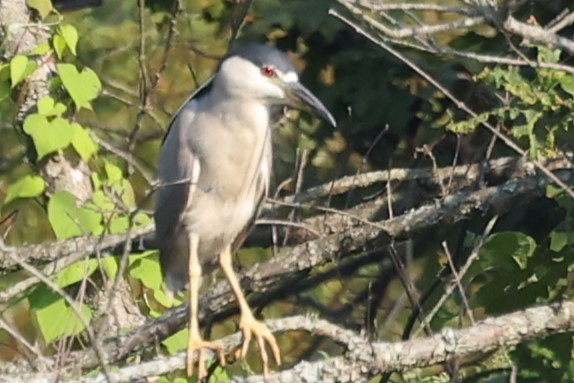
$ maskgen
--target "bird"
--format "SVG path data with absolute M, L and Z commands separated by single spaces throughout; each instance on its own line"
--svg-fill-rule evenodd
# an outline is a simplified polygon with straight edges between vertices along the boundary
M 269 189 L 272 161 L 271 133 L 277 108 L 290 107 L 310 112 L 335 127 L 337 122 L 320 100 L 300 82 L 298 73 L 287 55 L 272 46 L 261 44 L 247 44 L 232 49 L 220 62 L 215 73 L 187 99 L 173 117 L 161 145 L 157 168 L 158 187 L 155 193 L 154 217 L 160 264 L 167 292 L 178 292 L 189 288 L 189 329 L 186 364 L 187 375 L 192 376 L 194 369 L 194 356 L 197 352 L 198 376 L 200 380 L 207 376 L 205 350 L 215 351 L 221 364 L 225 363 L 222 347 L 218 342 L 204 340 L 199 332 L 198 313 L 199 288 L 201 284 L 202 270 L 216 266 L 218 262 L 236 298 L 240 312 L 239 327 L 242 333 L 241 357 L 245 357 L 251 338 L 257 341 L 263 365 L 264 376 L 268 374 L 268 357 L 265 346 L 270 346 L 276 365 L 280 365 L 280 352 L 275 338 L 266 325 L 255 318 L 242 291 L 232 263 L 232 254 L 236 243 L 252 224 Z

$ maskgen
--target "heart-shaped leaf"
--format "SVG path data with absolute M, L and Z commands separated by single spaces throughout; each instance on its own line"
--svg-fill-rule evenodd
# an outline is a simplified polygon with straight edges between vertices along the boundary
M 91 110 L 90 102 L 97 97 L 102 88 L 101 83 L 96 73 L 92 70 L 88 68 L 84 68 L 80 74 L 74 64 L 57 64 L 57 70 L 64 86 L 78 109 L 83 107 Z
M 62 118 L 58 117 L 49 122 L 45 116 L 38 114 L 32 114 L 27 117 L 24 122 L 24 131 L 31 136 L 37 151 L 39 159 L 48 154 L 67 147 L 71 143 L 73 136 L 73 130 L 68 121 Z
M 37 104 L 38 113 L 44 116 L 61 116 L 67 109 L 65 105 L 59 102 L 56 103 L 53 98 L 49 96 L 45 96 L 40 99 Z

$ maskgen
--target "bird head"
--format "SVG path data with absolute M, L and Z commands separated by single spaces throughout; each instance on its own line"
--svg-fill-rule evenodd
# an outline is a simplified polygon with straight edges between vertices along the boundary
M 333 126 L 336 126 L 336 121 L 320 100 L 299 81 L 299 76 L 292 63 L 286 55 L 276 49 L 265 45 L 251 44 L 232 50 L 222 61 L 214 79 L 216 84 L 231 96 L 244 98 L 255 99 L 270 106 L 279 105 L 284 105 L 299 109 L 304 110 L 320 117 Z

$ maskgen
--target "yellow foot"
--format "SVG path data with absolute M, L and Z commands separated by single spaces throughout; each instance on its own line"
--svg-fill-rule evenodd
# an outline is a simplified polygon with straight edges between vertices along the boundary
M 194 354 L 196 350 L 198 354 L 197 362 L 198 366 L 198 381 L 204 380 L 207 376 L 207 373 L 205 357 L 206 348 L 212 350 L 217 354 L 220 365 L 225 365 L 225 361 L 222 344 L 215 342 L 205 341 L 199 337 L 190 336 L 188 339 L 188 343 L 186 364 L 187 368 L 187 375 L 190 376 L 193 374 L 194 364 Z
M 241 352 L 242 359 L 246 356 L 251 338 L 255 337 L 260 351 L 263 367 L 264 376 L 268 376 L 268 357 L 264 343 L 268 343 L 272 351 L 277 366 L 281 364 L 279 347 L 274 336 L 265 324 L 256 320 L 250 312 L 249 315 L 242 315 L 240 322 L 240 328 L 243 334 L 243 342 Z

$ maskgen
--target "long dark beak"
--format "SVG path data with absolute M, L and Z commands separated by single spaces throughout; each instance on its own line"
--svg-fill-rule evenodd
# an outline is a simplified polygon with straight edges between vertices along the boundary
M 335 127 L 337 124 L 334 118 L 320 100 L 311 93 L 308 89 L 298 82 L 288 83 L 286 91 L 287 97 L 290 106 L 307 111 L 316 115 Z

